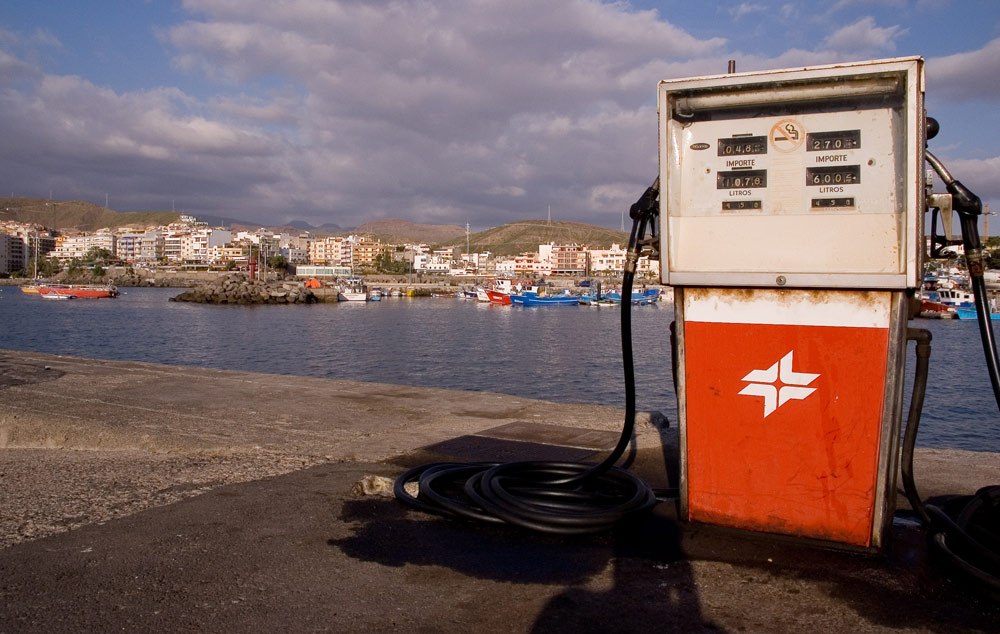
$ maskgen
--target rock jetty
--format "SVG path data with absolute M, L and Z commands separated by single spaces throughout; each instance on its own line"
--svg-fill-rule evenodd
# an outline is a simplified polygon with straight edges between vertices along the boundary
M 300 282 L 268 282 L 250 279 L 244 274 L 231 274 L 216 280 L 201 284 L 172 298 L 171 301 L 178 301 L 219 304 L 292 304 L 313 303 L 319 301 L 318 297 Z

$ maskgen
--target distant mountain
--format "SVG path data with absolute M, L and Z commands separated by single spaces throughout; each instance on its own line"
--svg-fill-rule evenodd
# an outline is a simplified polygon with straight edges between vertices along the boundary
M 452 242 L 459 236 L 465 236 L 465 229 L 457 225 L 438 225 L 416 224 L 402 219 L 379 219 L 364 224 L 350 231 L 352 233 L 375 236 L 384 242 L 406 242 L 436 244 Z
M 527 220 L 507 224 L 469 235 L 469 243 L 473 252 L 488 251 L 498 255 L 515 255 L 526 252 L 536 252 L 539 244 L 551 242 L 562 244 L 585 244 L 592 248 L 609 248 L 614 242 L 625 247 L 629 236 L 624 232 L 582 223 L 563 221 Z M 452 240 L 444 245 L 465 247 L 466 240 L 464 235 Z
M 345 229 L 334 223 L 325 223 L 319 226 L 314 226 L 307 222 L 299 220 L 287 222 L 286 226 L 305 231 L 316 233 L 340 233 L 346 231 Z
M 181 213 L 161 211 L 120 213 L 88 202 L 21 198 L 0 198 L 0 219 L 34 223 L 60 231 L 93 231 L 104 228 L 159 226 L 179 221 Z M 565 244 L 585 244 L 593 248 L 608 248 L 613 242 L 625 246 L 628 236 L 623 232 L 587 224 L 563 221 L 525 220 L 490 229 L 469 235 L 469 242 L 473 251 L 490 251 L 499 255 L 515 255 L 519 253 L 537 251 L 538 245 L 550 242 Z M 276 232 L 299 233 L 306 230 L 315 236 L 353 233 L 373 236 L 387 243 L 403 242 L 466 247 L 466 230 L 458 225 L 436 225 L 418 224 L 400 219 L 379 219 L 349 230 L 330 223 L 315 227 L 303 221 L 293 221 L 283 226 L 263 227 Z M 263 225 L 226 217 L 199 215 L 195 217 L 213 226 L 225 226 L 234 231 L 254 231 Z
M 229 217 L 197 214 L 188 214 L 197 218 L 199 221 L 204 222 L 213 227 L 223 227 L 232 228 L 238 226 L 242 230 L 254 230 L 260 228 L 265 225 L 244 220 Z
M 0 198 L 0 219 L 39 224 L 45 227 L 62 231 L 93 231 L 103 228 L 116 228 L 124 226 L 144 226 L 168 224 L 179 220 L 180 214 L 172 212 L 132 212 L 120 213 L 91 203 L 79 201 L 57 201 L 44 199 L 22 198 Z

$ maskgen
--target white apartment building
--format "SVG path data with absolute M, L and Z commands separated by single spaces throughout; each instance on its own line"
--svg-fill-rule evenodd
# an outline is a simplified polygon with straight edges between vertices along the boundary
M 479 253 L 461 253 L 461 261 L 465 263 L 467 267 L 476 270 L 482 270 L 486 269 L 491 256 L 490 252 L 483 252 Z
M 164 240 L 163 257 L 169 262 L 174 263 L 178 263 L 182 262 L 181 249 L 182 233 L 171 231 L 164 235 Z
M 433 256 L 423 256 L 426 258 L 423 262 L 423 266 L 418 268 L 415 261 L 414 266 L 415 270 L 421 271 L 434 274 L 449 275 L 452 268 L 452 260 L 449 258 L 444 258 Z
M 104 249 L 114 256 L 117 252 L 117 236 L 109 231 L 102 231 L 92 234 L 87 234 L 75 236 L 64 236 L 57 238 L 55 248 L 49 255 L 62 261 L 82 258 L 93 248 Z
M 300 248 L 286 245 L 280 247 L 280 255 L 284 256 L 287 261 L 292 264 L 305 264 L 309 262 L 309 253 L 307 249 Z
M 496 270 L 497 274 L 523 275 L 529 275 L 539 273 L 544 269 L 540 265 L 537 253 L 524 253 L 517 256 L 502 259 L 497 261 L 496 266 Z
M 25 244 L 19 237 L 10 234 L 0 233 L 0 274 L 8 274 L 23 269 L 27 260 Z
M 181 236 L 180 249 L 180 256 L 183 262 L 209 262 L 209 248 L 228 244 L 232 238 L 232 232 L 228 230 L 205 227 L 198 227 Z
M 309 248 L 310 240 L 308 234 L 307 233 L 296 236 L 292 236 L 288 234 L 281 234 L 279 241 L 279 252 L 290 264 L 307 264 L 309 261 Z
M 594 249 L 589 251 L 590 257 L 590 268 L 593 273 L 620 274 L 624 271 L 624 267 L 626 256 L 626 250 L 618 244 L 612 244 L 610 249 L 602 250 Z M 637 263 L 637 273 L 659 276 L 659 260 L 649 258 L 645 256 L 639 259 Z
M 228 243 L 220 245 L 212 245 L 207 248 L 207 262 L 210 264 L 222 264 L 231 261 L 239 265 L 246 265 L 249 260 L 249 245 L 245 243 Z
M 308 245 L 308 261 L 313 264 L 344 265 L 350 267 L 352 259 L 352 251 L 350 241 L 342 236 L 329 236 L 322 239 L 310 241 Z
M 426 270 L 428 260 L 430 256 L 425 253 L 412 253 L 411 266 L 412 271 L 421 271 Z
M 118 235 L 116 256 L 121 260 L 127 262 L 134 262 L 137 258 L 141 243 L 141 237 L 135 233 L 125 233 Z
M 612 244 L 611 249 L 594 249 L 590 250 L 590 263 L 591 271 L 595 273 L 623 272 L 624 267 L 626 252 L 619 244 Z
M 552 243 L 539 245 L 538 259 L 539 263 L 538 272 L 545 275 L 578 275 L 585 274 L 588 269 L 589 252 L 585 245 L 563 245 Z
M 160 230 L 151 230 L 143 233 L 139 238 L 137 257 L 137 262 L 152 263 L 158 262 L 164 257 L 165 245 L 165 236 Z

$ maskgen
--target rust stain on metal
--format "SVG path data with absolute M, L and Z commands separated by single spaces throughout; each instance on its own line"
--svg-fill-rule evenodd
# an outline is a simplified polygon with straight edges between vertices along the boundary
M 727 288 L 685 288 L 685 294 L 695 301 L 703 301 L 713 297 L 720 303 L 745 302 L 763 299 L 780 304 L 804 304 L 819 305 L 828 304 L 835 300 L 840 304 L 850 303 L 860 308 L 883 305 L 886 299 L 887 291 L 847 290 L 813 289 L 768 289 L 729 287 Z

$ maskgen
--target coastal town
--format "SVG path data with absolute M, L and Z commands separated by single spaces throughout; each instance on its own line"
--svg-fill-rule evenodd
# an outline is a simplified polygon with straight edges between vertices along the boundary
M 459 277 L 527 276 L 531 277 L 620 275 L 625 261 L 626 248 L 616 243 L 602 250 L 583 244 L 539 243 L 537 251 L 504 256 L 487 251 L 472 252 L 459 246 L 442 247 L 425 243 L 387 243 L 372 235 L 357 234 L 317 236 L 305 231 L 293 234 L 264 229 L 238 231 L 210 225 L 191 215 L 181 215 L 178 221 L 163 226 L 107 228 L 91 232 L 62 233 L 34 223 L 0 221 L 0 277 L 31 277 L 54 274 L 60 270 L 91 271 L 97 278 L 109 265 L 175 271 L 245 271 L 280 270 L 305 278 L 335 278 L 355 275 L 386 273 Z M 659 262 L 643 256 L 639 263 L 638 275 L 652 278 L 659 275 Z

